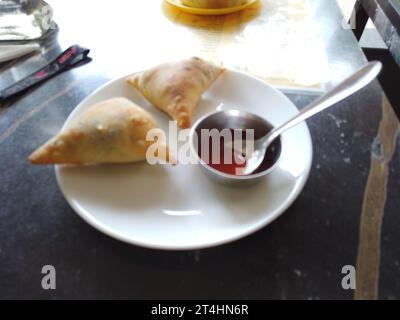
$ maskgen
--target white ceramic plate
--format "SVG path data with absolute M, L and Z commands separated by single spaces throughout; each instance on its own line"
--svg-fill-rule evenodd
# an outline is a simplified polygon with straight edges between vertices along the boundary
M 174 250 L 205 248 L 230 242 L 250 234 L 269 224 L 286 210 L 300 193 L 308 177 L 312 161 L 312 142 L 306 124 L 301 124 L 282 135 L 283 149 L 278 167 L 263 182 L 250 188 L 236 189 L 214 183 L 201 171 L 199 165 L 151 166 L 145 162 L 124 165 L 83 167 L 73 167 L 55 166 L 56 174 L 59 185 L 65 197 L 74 210 L 87 222 L 105 234 L 128 243 L 151 248 Z M 257 79 L 245 74 L 234 71 L 226 71 L 204 95 L 195 115 L 195 120 L 208 113 L 223 109 L 240 109 L 252 112 L 266 118 L 274 125 L 278 125 L 299 111 L 283 94 Z M 64 128 L 80 113 L 95 103 L 112 97 L 123 96 L 129 98 L 149 111 L 156 119 L 165 131 L 168 127 L 168 117 L 153 107 L 137 92 L 126 84 L 125 78 L 109 82 L 79 104 L 66 121 Z

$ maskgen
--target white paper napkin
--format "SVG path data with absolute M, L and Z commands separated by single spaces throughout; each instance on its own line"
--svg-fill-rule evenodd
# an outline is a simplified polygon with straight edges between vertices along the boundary
M 39 49 L 41 47 L 37 44 L 26 44 L 22 45 L 0 45 L 0 63 L 3 62 L 7 61 L 12 60 L 25 55 Z

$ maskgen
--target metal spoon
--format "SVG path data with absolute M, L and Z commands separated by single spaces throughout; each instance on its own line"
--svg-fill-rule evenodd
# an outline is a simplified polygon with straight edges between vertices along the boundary
M 262 138 L 254 141 L 254 151 L 251 155 L 247 155 L 247 161 L 246 165 L 243 169 L 243 175 L 249 175 L 256 171 L 262 163 L 268 148 L 274 140 L 287 130 L 311 117 L 320 112 L 328 108 L 358 91 L 375 79 L 382 69 L 382 64 L 379 62 L 370 62 L 363 67 L 326 94 L 318 99 L 302 110 L 299 114 L 292 118 L 282 125 L 274 129 Z

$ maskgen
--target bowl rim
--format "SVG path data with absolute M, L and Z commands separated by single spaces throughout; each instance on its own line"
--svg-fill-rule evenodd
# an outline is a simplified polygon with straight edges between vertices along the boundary
M 199 15 L 224 15 L 229 14 L 240 11 L 249 7 L 257 2 L 259 0 L 247 0 L 247 2 L 241 5 L 229 7 L 221 8 L 203 8 L 193 7 L 186 5 L 182 3 L 182 0 L 165 0 L 167 3 L 187 13 Z
M 274 171 L 280 162 L 282 153 L 282 148 L 284 144 L 284 138 L 281 134 L 278 138 L 280 139 L 281 147 L 278 158 L 271 167 L 268 168 L 268 169 L 258 173 L 249 175 L 242 175 L 244 176 L 228 174 L 220 171 L 213 168 L 204 161 L 200 156 L 194 145 L 193 140 L 194 134 L 201 123 L 208 118 L 215 115 L 223 113 L 232 112 L 243 115 L 245 114 L 254 116 L 260 119 L 268 124 L 271 128 L 275 128 L 268 120 L 261 116 L 250 112 L 241 110 L 233 109 L 228 110 L 223 110 L 210 113 L 205 115 L 196 121 L 192 128 L 191 128 L 189 137 L 190 143 L 190 147 L 200 165 L 201 165 L 207 170 L 220 177 L 237 181 L 244 181 L 255 180 L 259 178 L 263 177 Z

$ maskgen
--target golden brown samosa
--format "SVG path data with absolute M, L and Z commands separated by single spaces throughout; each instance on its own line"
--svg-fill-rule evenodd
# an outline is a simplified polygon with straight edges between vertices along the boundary
M 29 160 L 34 164 L 72 164 L 76 165 L 137 162 L 146 159 L 146 151 L 153 142 L 146 141 L 146 136 L 149 130 L 158 128 L 157 123 L 149 113 L 126 98 L 113 98 L 94 105 L 77 117 L 73 123 L 66 130 L 61 132 L 30 155 Z M 161 144 L 160 156 L 165 155 L 164 160 L 174 162 L 170 157 L 167 144 Z
M 187 128 L 191 127 L 193 111 L 198 104 L 202 95 L 224 70 L 224 69 L 213 64 L 196 57 L 178 62 L 165 63 L 146 71 L 138 73 L 128 78 L 128 82 L 141 92 L 154 106 L 162 110 L 171 116 L 176 121 L 181 128 Z

